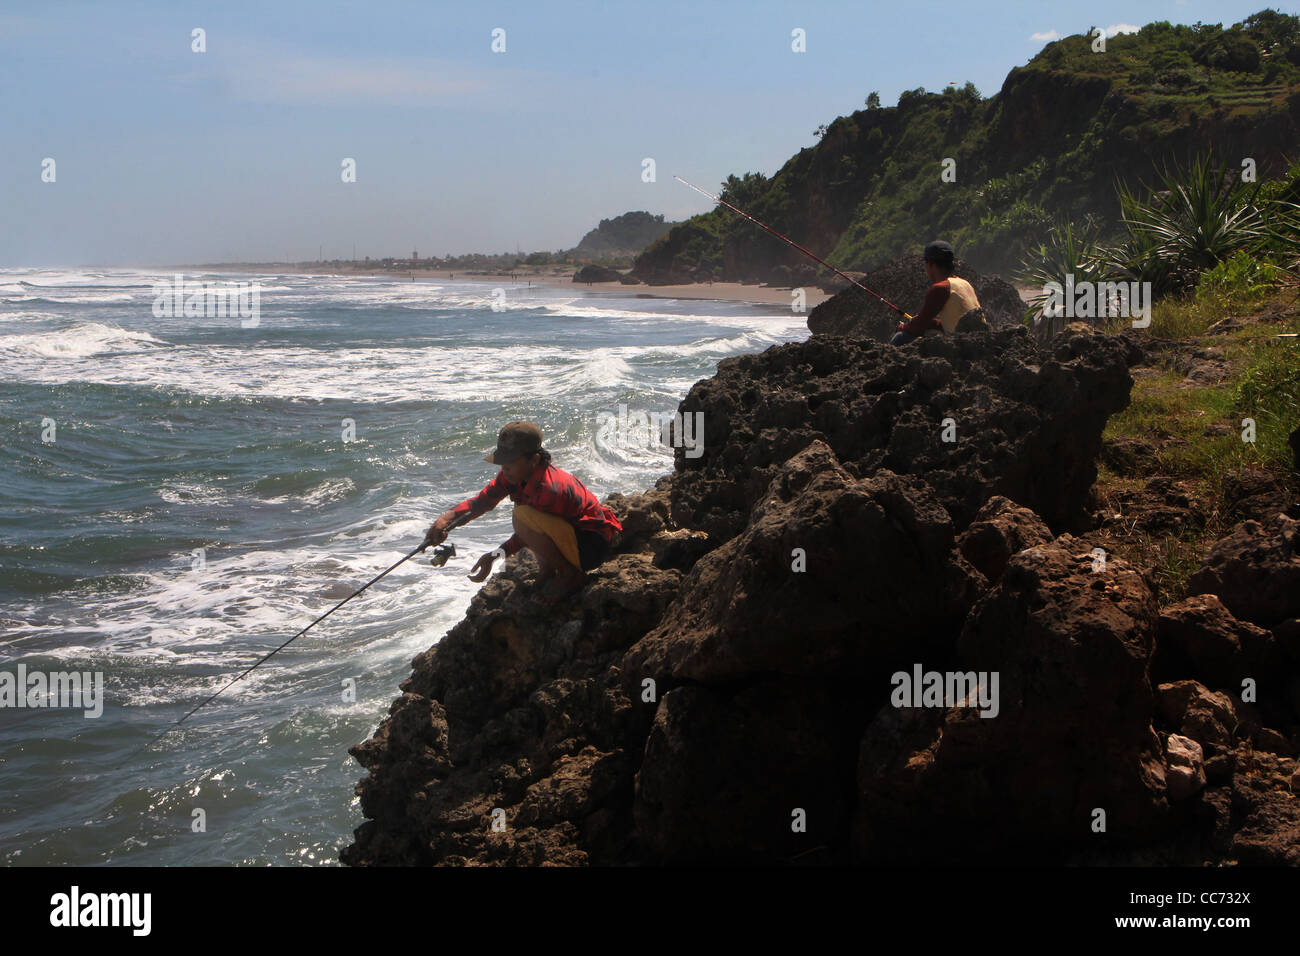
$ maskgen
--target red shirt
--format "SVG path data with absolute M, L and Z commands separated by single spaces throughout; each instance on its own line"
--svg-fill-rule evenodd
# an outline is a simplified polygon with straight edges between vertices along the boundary
M 951 291 L 947 278 L 933 284 L 927 293 L 920 312 L 909 322 L 902 329 L 905 333 L 919 336 L 929 330 L 941 328 L 941 323 L 937 317 L 949 298 Z
M 457 516 L 469 513 L 471 520 L 489 511 L 508 495 L 517 504 L 525 504 L 544 512 L 565 518 L 575 525 L 575 530 L 589 530 L 601 534 L 608 543 L 623 527 L 612 511 L 600 504 L 596 497 L 575 477 L 547 462 L 540 466 L 533 474 L 518 485 L 508 483 L 501 472 L 474 497 L 458 504 L 450 510 Z M 521 550 L 522 543 L 516 533 L 501 547 L 508 556 Z

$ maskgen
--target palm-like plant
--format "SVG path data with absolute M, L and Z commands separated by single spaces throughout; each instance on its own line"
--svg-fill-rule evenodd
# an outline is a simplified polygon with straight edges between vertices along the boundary
M 1278 200 L 1269 205 L 1268 230 L 1271 245 L 1277 252 L 1280 259 L 1280 267 L 1294 279 L 1300 279 L 1300 204 Z
M 1047 283 L 1066 284 L 1066 277 L 1071 274 L 1075 284 L 1085 281 L 1097 283 L 1110 280 L 1114 271 L 1111 264 L 1112 254 L 1099 240 L 1099 226 L 1092 217 L 1087 217 L 1080 226 L 1068 221 L 1049 229 L 1047 241 L 1030 251 L 1028 258 L 1022 260 L 1022 268 L 1014 274 L 1018 282 L 1041 289 L 1028 299 L 1025 317 L 1029 318 L 1041 310 L 1049 297 Z
M 1192 160 L 1187 167 L 1166 165 L 1158 175 L 1159 188 L 1147 190 L 1143 197 L 1121 182 L 1117 187 L 1127 238 L 1116 251 L 1116 265 L 1130 278 L 1151 282 L 1156 295 L 1190 291 L 1202 271 L 1213 267 L 1240 250 L 1255 250 L 1270 237 L 1265 218 L 1257 201 L 1259 183 L 1242 183 L 1236 171 L 1215 163 L 1205 155 Z

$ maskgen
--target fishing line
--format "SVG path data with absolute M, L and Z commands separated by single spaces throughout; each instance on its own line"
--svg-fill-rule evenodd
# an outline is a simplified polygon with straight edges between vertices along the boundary
M 718 203 L 725 206 L 813 259 L 860 289 L 875 297 L 884 304 L 909 320 L 914 317 L 839 269 L 833 266 L 809 250 L 726 201 L 713 195 L 678 176 L 673 177 Z
M 176 729 L 186 720 L 200 709 L 210 703 L 231 686 L 243 678 L 343 605 L 360 594 L 406 561 L 428 548 L 433 542 L 427 536 L 423 543 L 367 583 L 314 620 L 279 646 L 265 655 L 210 696 L 204 700 L 173 724 L 162 731 L 135 752 L 134 756 L 148 749 L 165 736 Z M 435 550 L 434 565 L 439 566 L 456 553 L 453 545 L 439 545 Z

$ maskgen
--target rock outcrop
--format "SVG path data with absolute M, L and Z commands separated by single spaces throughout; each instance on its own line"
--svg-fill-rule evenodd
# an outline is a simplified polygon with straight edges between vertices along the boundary
M 624 693 L 616 668 L 626 646 L 660 620 L 680 584 L 680 571 L 656 569 L 646 553 L 616 556 L 594 572 L 578 606 L 560 615 L 531 603 L 524 582 L 536 575 L 536 564 L 525 556 L 491 579 L 471 603 L 465 619 L 413 664 L 413 672 L 374 737 L 350 751 L 371 774 L 357 788 L 367 818 L 343 862 L 398 864 L 491 862 L 515 864 L 614 862 L 626 859 L 632 836 L 630 797 L 647 720 Z M 492 829 L 498 817 L 504 830 Z
M 999 711 L 989 718 L 967 705 L 934 710 L 883 707 L 862 738 L 853 845 L 861 862 L 952 863 L 952 850 L 1005 860 L 1062 862 L 1092 839 L 1094 821 L 1103 820 L 1110 842 L 1133 843 L 1160 835 L 1167 806 L 1162 748 L 1152 726 L 1152 697 L 1146 671 L 1157 619 L 1155 599 L 1143 576 L 1117 559 L 1098 572 L 1085 544 L 1068 536 L 1019 552 L 1008 563 L 999 583 L 970 612 L 957 645 L 956 671 L 998 674 Z
M 576 283 L 620 282 L 623 276 L 618 270 L 592 263 L 585 265 L 576 271 L 572 281 Z
M 842 290 L 809 312 L 808 327 L 814 335 L 866 338 L 887 342 L 894 333 L 901 316 L 876 298 L 839 279 Z M 899 308 L 911 314 L 918 312 L 930 285 L 921 255 L 910 254 L 892 261 L 861 277 L 862 284 Z M 990 327 L 1019 325 L 1025 307 L 1023 301 L 1013 285 L 998 276 L 983 276 L 959 258 L 954 273 L 972 283 Z
M 698 561 L 680 588 L 674 614 L 638 642 L 624 658 L 623 668 L 630 681 L 653 677 L 662 690 L 685 683 L 724 684 L 758 674 L 867 680 L 889 665 L 925 651 L 931 636 L 955 634 L 977 594 L 976 573 L 953 548 L 952 520 L 930 489 L 884 470 L 868 479 L 852 479 L 825 444 L 815 441 L 778 470 L 742 532 Z M 920 607 L 905 590 L 889 585 L 905 581 L 930 581 L 929 599 Z M 846 603 L 869 628 L 845 627 Z
M 1215 594 L 1197 594 L 1163 609 L 1160 623 L 1160 654 L 1152 661 L 1152 673 L 1157 676 L 1185 674 L 1212 686 L 1238 685 L 1246 677 L 1262 675 L 1273 654 L 1273 638 L 1269 631 L 1247 622 L 1237 620 Z
M 680 406 L 683 413 L 704 413 L 703 453 L 692 459 L 679 449 L 673 486 L 673 515 L 680 524 L 700 528 L 724 541 L 740 532 L 778 464 L 815 439 L 826 442 L 850 474 L 863 477 L 884 468 L 931 486 L 961 532 L 990 498 L 1000 494 L 1036 512 L 1054 531 L 1075 530 L 1087 520 L 1087 495 L 1095 479 L 1101 431 L 1108 417 L 1126 406 L 1131 385 L 1122 341 L 1092 334 L 1059 339 L 1051 352 L 1037 348 L 1023 326 L 993 332 L 924 338 L 903 349 L 861 340 L 809 340 L 719 362 L 717 375 L 694 385 Z
M 1017 505 L 1009 499 L 999 495 L 987 501 L 960 537 L 957 545 L 964 557 L 992 583 L 996 583 L 1001 577 L 1010 558 L 1026 548 L 1047 543 L 1052 540 L 1051 532 L 1039 517 L 1031 510 Z
M 721 362 L 717 375 L 694 386 L 679 410 L 705 413 L 703 450 L 642 494 L 609 496 L 625 532 L 577 598 L 550 610 L 528 601 L 536 565 L 523 551 L 473 598 L 465 619 L 420 657 L 376 734 L 350 751 L 369 773 L 357 787 L 366 821 L 341 856 L 350 865 L 868 864 L 913 862 L 1136 863 L 1299 863 L 1300 816 L 1291 792 L 1300 732 L 1300 633 L 1294 521 L 1244 522 L 1209 553 L 1192 597 L 1159 611 L 1151 579 L 1118 557 L 1101 557 L 1081 536 L 1105 419 L 1128 402 L 1130 349 L 1123 339 L 1072 333 L 1040 349 L 1021 328 L 923 340 L 906 349 L 823 337 Z
M 1271 627 L 1288 618 L 1300 616 L 1300 521 L 1278 513 L 1267 524 L 1252 520 L 1240 523 L 1230 535 L 1214 545 L 1204 565 L 1188 582 L 1192 593 L 1212 593 L 1218 595 L 1226 607 L 1238 618 L 1266 627 Z

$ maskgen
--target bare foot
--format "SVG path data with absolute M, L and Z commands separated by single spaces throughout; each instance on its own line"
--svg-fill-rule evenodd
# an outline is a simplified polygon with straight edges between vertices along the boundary
M 557 585 L 567 591 L 571 590 L 581 585 L 586 576 L 584 572 L 570 565 L 555 575 Z
M 571 567 L 566 571 L 559 572 L 541 589 L 534 594 L 532 600 L 537 603 L 549 607 L 566 600 L 580 590 L 586 579 L 585 573 L 576 568 Z
M 547 583 L 555 577 L 555 568 L 542 568 L 534 581 L 534 591 L 539 594 Z

